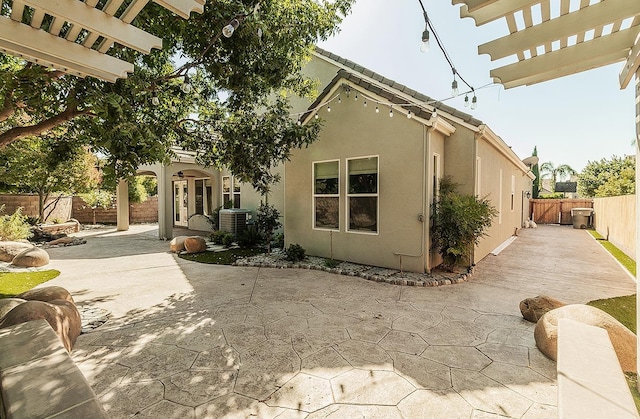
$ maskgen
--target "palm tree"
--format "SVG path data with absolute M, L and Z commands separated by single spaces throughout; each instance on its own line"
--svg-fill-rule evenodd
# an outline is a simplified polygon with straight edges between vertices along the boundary
M 540 167 L 541 174 L 541 178 L 551 177 L 552 181 L 551 187 L 553 192 L 555 192 L 555 186 L 557 181 L 577 174 L 577 172 L 567 164 L 563 164 L 555 166 L 553 162 L 543 162 Z

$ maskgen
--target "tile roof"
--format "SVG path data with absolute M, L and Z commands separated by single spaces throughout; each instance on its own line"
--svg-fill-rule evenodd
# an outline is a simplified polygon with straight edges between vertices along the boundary
M 318 47 L 315 48 L 316 53 L 340 64 L 349 70 L 341 69 L 309 108 L 302 118 L 306 118 L 312 111 L 321 104 L 323 99 L 340 80 L 344 79 L 372 93 L 380 96 L 394 104 L 407 104 L 407 95 L 411 100 L 412 106 L 402 106 L 418 116 L 428 120 L 431 116 L 431 109 L 435 104 L 439 114 L 444 117 L 449 115 L 477 127 L 484 124 L 483 122 L 466 113 L 460 111 L 406 86 L 372 71 L 356 63 Z M 382 86 L 370 83 L 366 78 L 372 79 L 379 82 Z

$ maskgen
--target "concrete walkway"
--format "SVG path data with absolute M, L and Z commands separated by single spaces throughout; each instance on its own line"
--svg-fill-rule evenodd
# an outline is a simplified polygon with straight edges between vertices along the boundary
M 88 244 L 50 250 L 51 266 L 63 273 L 48 285 L 60 285 L 69 289 L 80 304 L 90 304 L 111 310 L 118 317 L 91 333 L 81 336 L 72 354 L 112 417 L 213 418 L 365 417 L 370 418 L 488 418 L 493 417 L 556 418 L 557 395 L 555 365 L 535 348 L 532 325 L 521 318 L 517 305 L 522 299 L 544 293 L 570 303 L 634 293 L 636 284 L 585 231 L 552 225 L 526 231 L 498 256 L 489 256 L 478 265 L 473 279 L 466 283 L 434 288 L 402 287 L 317 271 L 203 265 L 179 259 L 166 252 L 169 243 L 158 241 L 154 226 L 133 226 L 129 232 L 97 231 L 84 233 Z

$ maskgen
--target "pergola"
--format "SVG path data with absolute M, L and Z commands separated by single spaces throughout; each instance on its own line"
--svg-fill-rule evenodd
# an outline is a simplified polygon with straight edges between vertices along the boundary
M 473 18 L 478 26 L 504 18 L 510 34 L 479 46 L 479 54 L 490 54 L 492 61 L 508 57 L 516 57 L 516 62 L 491 70 L 491 77 L 506 88 L 529 85 L 619 62 L 623 63 L 619 78 L 620 88 L 625 89 L 635 74 L 636 97 L 636 189 L 640 183 L 640 41 L 640 0 L 453 0 L 452 4 L 462 4 L 460 16 Z M 640 244 L 640 212 L 636 212 L 636 242 Z M 640 195 L 636 190 L 636 208 L 640 207 Z M 636 245 L 636 260 L 640 260 L 640 251 Z M 640 319 L 640 301 L 636 318 Z
M 10 16 L 0 16 L 0 52 L 24 58 L 25 60 L 81 77 L 91 76 L 105 81 L 114 82 L 119 78 L 126 78 L 128 74 L 133 72 L 133 64 L 106 54 L 115 43 L 148 54 L 152 48 L 162 48 L 162 39 L 139 29 L 131 24 L 134 19 L 149 2 L 149 0 L 13 0 Z M 186 19 L 193 12 L 203 13 L 205 0 L 152 0 L 157 4 Z

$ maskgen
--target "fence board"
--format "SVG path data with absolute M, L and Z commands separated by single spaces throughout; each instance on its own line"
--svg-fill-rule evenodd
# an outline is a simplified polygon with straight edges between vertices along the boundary
M 529 218 L 540 224 L 563 224 L 568 225 L 572 224 L 571 208 L 593 208 L 593 199 L 530 199 L 530 211 Z

